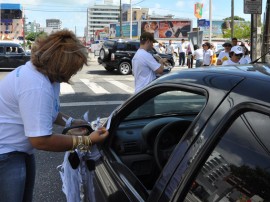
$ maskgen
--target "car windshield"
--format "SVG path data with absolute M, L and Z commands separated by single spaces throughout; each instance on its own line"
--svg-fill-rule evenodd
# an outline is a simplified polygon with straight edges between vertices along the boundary
M 201 110 L 202 108 L 205 104 L 206 100 L 205 96 L 188 92 L 186 92 L 177 90 L 175 91 L 170 91 L 160 94 L 146 102 L 130 114 L 126 119 L 126 120 L 143 118 L 143 117 L 147 117 L 164 116 L 175 114 L 176 115 L 191 115 L 198 114 Z

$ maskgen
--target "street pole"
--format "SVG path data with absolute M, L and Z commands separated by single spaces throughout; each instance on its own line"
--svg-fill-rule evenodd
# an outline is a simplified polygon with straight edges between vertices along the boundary
M 212 33 L 212 0 L 209 0 L 209 19 L 210 23 L 209 30 L 209 43 L 211 43 Z
M 132 5 L 131 0 L 130 1 L 130 39 L 132 39 L 132 17 L 133 19 L 132 12 L 133 14 L 132 9 Z
M 269 25 L 270 21 L 270 0 L 267 0 L 265 14 L 265 20 L 264 29 L 263 40 L 262 47 L 263 53 L 261 54 L 264 54 L 270 51 L 270 23 Z M 270 54 L 267 54 L 266 56 L 262 58 L 263 62 L 265 62 L 270 63 Z
M 231 38 L 235 37 L 234 36 L 234 0 L 231 0 Z
M 122 5 L 121 0 L 120 1 L 120 38 L 122 38 Z

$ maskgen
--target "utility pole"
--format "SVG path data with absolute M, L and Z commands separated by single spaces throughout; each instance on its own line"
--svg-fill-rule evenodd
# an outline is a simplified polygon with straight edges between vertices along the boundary
M 131 0 L 130 1 L 130 13 L 131 11 L 130 16 L 130 39 L 132 39 L 132 22 L 133 18 L 132 20 L 133 16 L 132 17 L 133 13 L 132 8 L 132 4 Z
M 209 0 L 209 19 L 210 23 L 209 30 L 209 41 L 211 44 L 212 32 L 212 0 Z
M 235 37 L 234 36 L 234 0 L 231 0 L 231 38 Z
M 270 0 L 267 0 L 265 14 L 264 30 L 263 39 L 262 47 L 263 53 L 261 54 L 264 54 L 270 51 L 269 49 L 270 47 L 270 23 L 269 25 L 270 21 Z M 270 63 L 270 54 L 267 54 L 266 56 L 262 58 L 262 61 L 265 62 Z
M 119 15 L 120 19 L 120 38 L 122 38 L 122 5 L 121 0 L 120 1 L 120 15 L 119 13 L 120 17 Z
M 25 25 L 25 20 L 26 18 L 24 12 L 23 15 L 23 44 L 24 50 L 26 50 L 26 46 L 25 37 L 26 26 Z

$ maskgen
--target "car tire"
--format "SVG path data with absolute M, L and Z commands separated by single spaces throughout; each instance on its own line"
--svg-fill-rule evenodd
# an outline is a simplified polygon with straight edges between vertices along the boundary
M 127 75 L 131 73 L 131 64 L 129 62 L 125 61 L 123 63 L 122 61 L 119 65 L 118 69 L 119 73 L 123 75 Z
M 105 67 L 105 69 L 109 72 L 113 72 L 114 70 L 114 68 L 112 67 Z
M 99 53 L 99 56 L 102 61 L 104 61 L 108 59 L 109 54 L 109 50 L 107 49 L 102 48 Z

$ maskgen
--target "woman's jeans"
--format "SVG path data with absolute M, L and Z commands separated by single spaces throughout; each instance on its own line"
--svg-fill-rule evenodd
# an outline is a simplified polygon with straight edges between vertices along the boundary
M 11 153 L 0 154 L 0 202 L 32 202 L 33 191 L 35 178 L 35 159 L 34 155 L 29 155 L 25 153 L 21 152 L 9 152 Z

